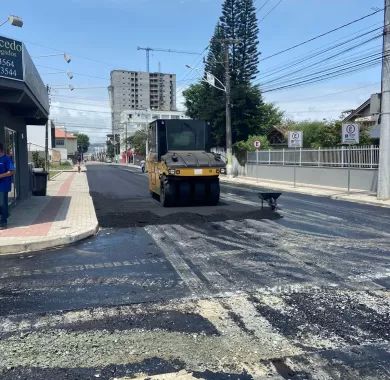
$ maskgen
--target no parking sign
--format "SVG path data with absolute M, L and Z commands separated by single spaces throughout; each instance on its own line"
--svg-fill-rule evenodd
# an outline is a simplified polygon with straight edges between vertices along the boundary
M 290 131 L 288 137 L 288 147 L 291 148 L 301 148 L 303 144 L 303 132 L 301 131 Z
M 257 140 L 255 141 L 254 142 L 254 146 L 257 150 L 260 149 L 261 145 L 261 142 Z
M 359 124 L 353 123 L 346 123 L 342 125 L 342 144 L 359 144 Z

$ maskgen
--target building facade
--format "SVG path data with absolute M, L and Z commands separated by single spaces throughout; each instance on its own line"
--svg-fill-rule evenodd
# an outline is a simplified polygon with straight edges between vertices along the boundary
M 9 198 L 11 203 L 19 199 L 27 198 L 31 193 L 31 176 L 28 161 L 27 132 L 27 125 L 43 125 L 47 122 L 49 111 L 49 102 L 47 90 L 27 50 L 22 42 L 0 36 L 0 119 L 0 142 L 4 144 L 6 154 L 12 157 L 16 167 L 13 185 Z
M 77 136 L 72 133 L 67 132 L 65 129 L 57 126 L 54 130 L 55 130 L 54 135 L 54 144 L 53 148 L 60 150 L 62 149 L 66 150 L 66 154 L 67 158 L 72 159 L 74 159 L 77 153 Z
M 176 111 L 176 74 L 153 73 L 119 70 L 112 70 L 110 77 L 110 85 L 108 89 L 110 98 L 112 117 L 112 134 L 118 133 L 124 127 L 121 124 L 121 113 L 126 110 L 143 110 Z

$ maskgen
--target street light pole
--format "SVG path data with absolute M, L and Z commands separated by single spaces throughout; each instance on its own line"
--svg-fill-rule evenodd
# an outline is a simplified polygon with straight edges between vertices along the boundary
M 390 199 L 390 0 L 385 0 L 384 15 L 384 26 L 383 47 L 382 70 L 382 84 L 380 126 L 380 150 L 379 157 L 378 180 L 378 187 L 377 198 L 383 200 Z

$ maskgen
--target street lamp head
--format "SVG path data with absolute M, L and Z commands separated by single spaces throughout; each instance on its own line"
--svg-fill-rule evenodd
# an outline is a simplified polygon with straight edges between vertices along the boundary
M 69 71 L 66 73 L 69 79 L 73 79 L 73 73 Z
M 71 61 L 71 59 L 70 55 L 69 55 L 65 53 L 64 54 L 64 60 L 68 63 L 72 62 Z
M 74 90 L 74 86 L 70 84 L 69 87 L 70 91 L 73 91 Z
M 17 16 L 11 15 L 8 17 L 8 21 L 9 21 L 11 25 L 18 27 L 22 27 L 23 26 L 23 22 L 22 18 L 21 18 Z

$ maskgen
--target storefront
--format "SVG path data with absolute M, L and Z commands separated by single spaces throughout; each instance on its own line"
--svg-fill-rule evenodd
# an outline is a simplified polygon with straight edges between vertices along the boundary
M 10 202 L 14 202 L 18 199 L 27 198 L 31 192 L 31 177 L 28 165 L 27 142 L 27 136 L 26 125 L 44 125 L 47 121 L 49 110 L 49 102 L 46 88 L 30 56 L 22 42 L 0 36 L 0 142 L 4 144 L 5 153 L 13 158 L 16 168 L 12 189 L 9 195 Z

